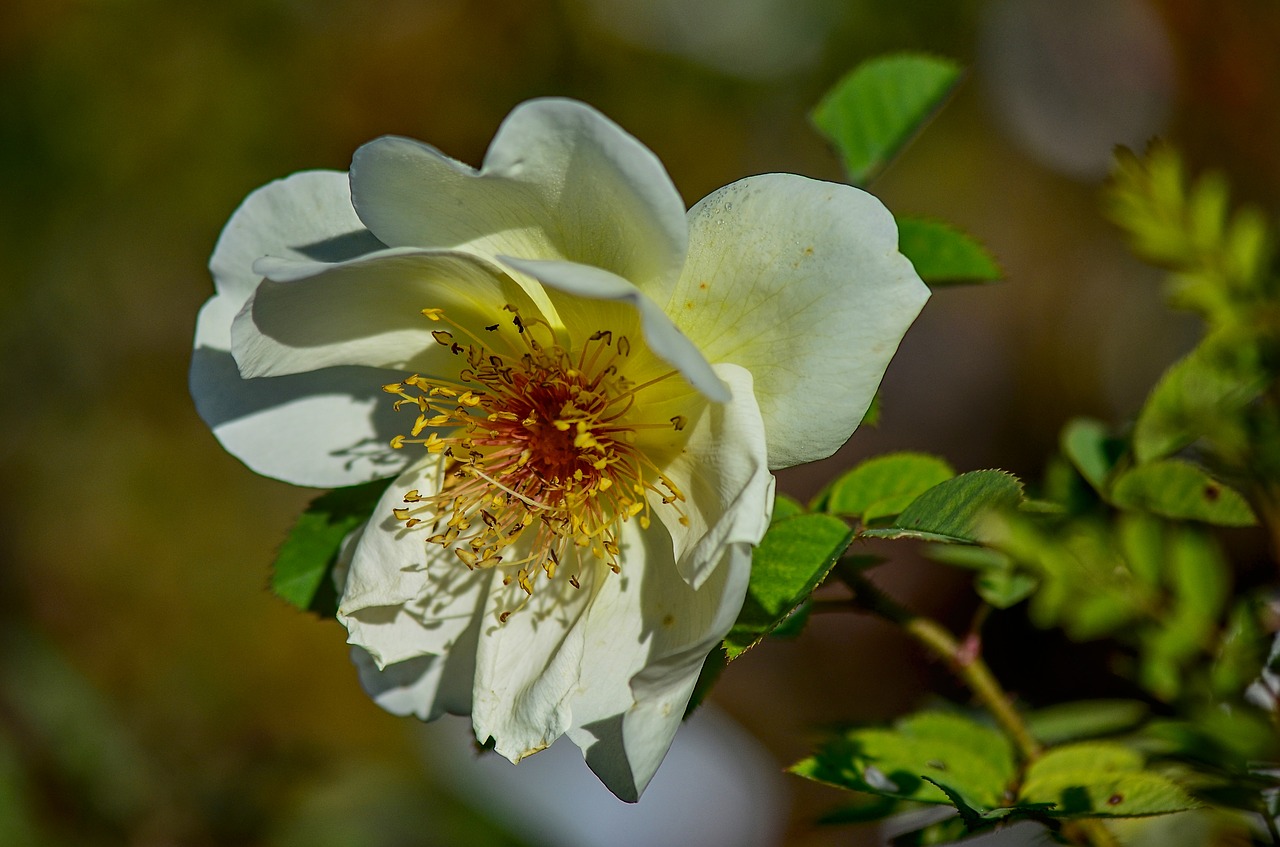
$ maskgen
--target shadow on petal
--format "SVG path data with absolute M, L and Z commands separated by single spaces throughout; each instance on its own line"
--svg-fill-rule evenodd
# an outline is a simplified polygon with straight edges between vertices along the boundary
M 318 241 L 290 248 L 301 255 L 316 261 L 335 263 L 351 260 L 372 252 L 386 249 L 384 245 L 368 230 L 357 230 Z

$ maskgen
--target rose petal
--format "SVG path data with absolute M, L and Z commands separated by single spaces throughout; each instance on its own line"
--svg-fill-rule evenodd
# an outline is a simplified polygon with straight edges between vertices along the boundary
M 253 271 L 253 262 L 264 256 L 331 262 L 346 260 L 383 247 L 366 229 L 353 208 L 346 174 L 335 171 L 306 171 L 268 184 L 251 193 L 234 213 L 221 233 L 210 262 L 210 268 L 218 294 L 243 304 L 262 278 Z
M 728 404 L 711 404 L 694 424 L 682 451 L 663 469 L 687 499 L 678 504 L 680 511 L 656 503 L 652 510 L 664 523 L 673 540 L 679 573 L 694 589 L 698 588 L 721 559 L 726 546 L 735 543 L 757 544 L 768 528 L 773 502 L 774 477 L 768 471 L 766 433 L 753 389 L 751 372 L 735 365 L 717 364 L 714 371 L 729 387 L 734 399 Z
M 897 230 L 892 216 L 877 199 L 858 189 L 782 173 L 748 178 L 712 193 L 689 211 L 691 250 L 679 283 L 665 310 L 709 361 L 734 363 L 750 370 L 769 439 L 769 467 L 784 467 L 825 457 L 840 447 L 860 422 L 905 331 L 930 293 L 897 249 Z
M 430 454 L 395 480 L 380 499 L 355 548 L 338 609 L 338 618 L 349 630 L 348 642 L 368 651 L 379 668 L 429 654 L 446 655 L 453 651 L 480 612 L 493 571 L 469 571 L 453 554 L 423 540 L 432 532 L 427 522 L 409 530 L 391 511 L 406 505 L 403 495 L 414 488 L 427 492 L 438 490 L 444 469 L 444 457 Z
M 355 484 L 397 473 L 402 464 L 384 448 L 395 430 L 377 386 L 389 380 L 387 373 L 349 368 L 255 383 L 242 379 L 230 353 L 231 323 L 262 278 L 252 270 L 255 259 L 268 255 L 312 260 L 348 258 L 382 247 L 364 228 L 352 209 L 345 173 L 315 171 L 296 174 L 258 189 L 244 201 L 223 230 L 210 263 L 217 293 L 199 311 L 189 385 L 197 410 L 226 449 L 258 473 L 300 485 L 330 487 Z M 296 436 L 304 429 L 311 437 L 304 445 Z
M 723 550 L 721 560 L 698 590 L 693 589 L 676 573 L 669 558 L 669 541 L 654 527 L 646 533 L 633 532 L 646 552 L 641 571 L 634 566 L 634 550 L 624 563 L 623 578 L 609 577 L 585 618 L 586 656 L 581 681 L 570 704 L 574 720 L 567 734 L 583 751 L 588 765 L 617 796 L 630 802 L 638 799 L 662 760 L 676 732 L 705 659 L 730 629 L 741 607 L 749 577 L 750 548 L 745 544 L 732 544 Z
M 678 274 L 687 242 L 683 202 L 658 159 L 634 138 L 592 108 L 572 100 L 542 99 L 521 104 L 503 122 L 478 172 L 417 141 L 393 137 L 381 138 L 357 150 L 351 169 L 352 192 L 361 220 L 390 246 L 463 248 L 485 256 L 504 254 L 525 258 L 574 260 L 611 270 L 665 297 Z
M 559 576 L 553 580 L 536 579 L 533 594 L 527 598 L 514 583 L 504 587 L 495 579 L 490 591 L 477 650 L 472 724 L 478 740 L 494 739 L 496 752 L 515 762 L 548 746 L 568 729 L 571 717 L 568 700 L 584 672 L 591 673 L 583 664 L 593 658 L 584 655 L 584 630 L 578 623 L 605 578 L 602 563 L 592 560 L 581 568 L 577 567 L 577 551 L 573 547 L 560 563 Z M 581 588 L 572 588 L 566 576 L 577 575 Z M 503 612 L 512 612 L 503 624 L 499 618 Z
M 447 332 L 457 344 L 505 344 L 516 350 L 516 331 L 503 305 L 512 304 L 534 314 L 538 313 L 520 287 L 505 274 L 465 253 L 400 249 L 384 251 L 342 264 L 262 262 L 257 267 L 271 277 L 263 282 L 235 320 L 232 329 L 232 350 L 244 377 L 277 376 L 342 365 L 358 365 L 454 377 L 466 364 L 465 359 L 439 343 L 433 333 Z M 421 313 L 426 307 L 444 310 L 440 320 L 430 320 Z

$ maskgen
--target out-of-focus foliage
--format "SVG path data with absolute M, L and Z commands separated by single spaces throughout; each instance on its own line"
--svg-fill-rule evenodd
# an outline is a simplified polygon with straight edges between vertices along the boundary
M 932 541 L 931 558 L 976 573 L 975 591 L 993 609 L 1021 606 L 1036 627 L 1059 630 L 1071 641 L 1109 644 L 1111 671 L 1128 678 L 1147 700 L 1068 701 L 1037 712 L 1014 712 L 980 659 L 978 629 L 961 642 L 891 601 L 850 569 L 834 569 L 855 593 L 850 603 L 892 620 L 949 662 L 995 719 L 996 728 L 979 726 L 964 716 L 917 714 L 888 729 L 860 726 L 833 736 L 792 770 L 810 779 L 896 801 L 859 805 L 833 819 L 865 820 L 902 810 L 904 801 L 954 805 L 964 832 L 974 832 L 1015 816 L 1037 820 L 1073 843 L 1113 844 L 1116 836 L 1103 820 L 1180 813 L 1208 804 L 1217 810 L 1217 825 L 1248 841 L 1276 834 L 1275 822 L 1247 816 L 1267 808 L 1278 784 L 1256 761 L 1280 757 L 1280 698 L 1258 694 L 1274 621 L 1275 574 L 1259 589 L 1237 586 L 1241 568 L 1231 561 L 1216 529 L 1261 526 L 1280 552 L 1280 275 L 1272 258 L 1273 224 L 1255 209 L 1231 210 L 1225 179 L 1212 173 L 1191 180 L 1173 147 L 1158 142 L 1142 158 L 1122 150 L 1106 194 L 1105 211 L 1128 235 L 1136 253 L 1170 271 L 1166 292 L 1171 306 L 1197 313 L 1206 323 L 1205 339 L 1157 382 L 1133 427 L 1115 432 L 1099 421 L 1079 417 L 1065 426 L 1040 499 L 1026 499 L 1018 479 L 995 470 L 955 475 L 944 462 L 911 452 L 875 457 L 835 480 L 813 506 L 858 519 L 856 537 Z M 954 822 L 923 825 L 919 843 L 938 843 L 958 836 Z

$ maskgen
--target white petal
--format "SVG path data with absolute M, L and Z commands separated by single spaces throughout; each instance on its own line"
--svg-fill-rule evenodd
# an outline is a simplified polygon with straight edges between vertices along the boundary
M 735 543 L 722 550 L 723 558 L 698 590 L 691 589 L 671 566 L 669 540 L 654 526 L 648 533 L 628 532 L 629 540 L 644 534 L 643 547 L 647 554 L 642 574 L 633 569 L 634 550 L 624 562 L 623 578 L 609 577 L 585 618 L 586 648 L 580 684 L 571 705 L 574 720 L 568 735 L 583 751 L 588 765 L 619 798 L 633 802 L 639 797 L 663 759 L 676 732 L 705 659 L 730 629 L 741 607 L 749 577 L 750 546 Z
M 498 259 L 518 271 L 529 275 L 557 290 L 583 299 L 625 304 L 635 309 L 640 318 L 646 343 L 650 350 L 680 372 L 693 387 L 714 402 L 727 402 L 730 398 L 729 393 L 699 349 L 678 329 L 654 301 L 627 280 L 601 269 L 582 264 L 554 261 L 530 261 L 504 256 Z M 567 325 L 572 327 L 581 320 L 575 322 L 570 302 L 555 301 L 557 309 Z
M 263 256 L 340 260 L 382 247 L 364 228 L 352 209 L 345 173 L 307 171 L 270 184 L 252 193 L 232 216 L 219 239 L 210 264 L 217 292 L 199 311 L 189 385 L 198 411 L 225 448 L 256 472 L 299 485 L 333 487 L 359 483 L 397 473 L 402 463 L 383 448 L 396 429 L 377 388 L 388 376 L 372 370 L 347 368 L 298 377 L 250 382 L 242 379 L 229 351 L 231 323 L 262 278 L 252 270 L 254 261 Z M 297 436 L 304 431 L 310 438 L 305 444 Z
M 338 618 L 349 630 L 348 642 L 366 650 L 380 668 L 430 654 L 447 655 L 454 651 L 480 613 L 492 571 L 468 571 L 453 555 L 423 541 L 431 531 L 427 523 L 409 530 L 393 516 L 392 509 L 404 506 L 403 495 L 413 488 L 428 493 L 438 489 L 443 468 L 439 457 L 431 456 L 394 480 L 378 503 L 356 547 L 339 604 Z
M 634 138 L 587 105 L 564 99 L 542 99 L 519 105 L 502 124 L 478 172 L 419 142 L 388 136 L 359 148 L 351 168 L 352 193 L 361 219 L 377 236 L 390 246 L 457 247 L 487 255 L 506 254 L 523 258 L 564 259 L 595 265 L 622 275 L 664 297 L 678 275 L 687 241 L 683 202 L 657 158 Z
M 556 580 L 537 579 L 532 596 L 527 598 L 514 583 L 504 588 L 495 578 L 489 595 L 477 650 L 475 687 L 473 697 L 473 727 L 478 740 L 494 739 L 496 752 L 515 762 L 550 745 L 569 728 L 571 716 L 568 700 L 578 684 L 584 661 L 584 629 L 578 624 L 603 580 L 601 563 L 593 561 L 580 569 L 576 565 L 576 550 L 562 560 Z M 566 576 L 576 573 L 582 588 L 571 588 Z M 504 623 L 499 622 L 500 613 L 513 611 Z
M 425 655 L 380 668 L 370 654 L 358 647 L 353 647 L 350 653 L 363 689 L 384 710 L 399 716 L 413 715 L 422 720 L 431 721 L 446 713 L 467 714 L 471 707 L 471 695 L 474 672 L 474 645 L 479 626 L 478 618 L 459 642 L 457 648 L 446 655 Z
M 262 262 L 257 267 L 268 275 L 234 321 L 231 347 L 244 377 L 278 376 L 345 364 L 440 374 L 456 373 L 464 361 L 434 339 L 433 331 L 450 331 L 463 346 L 475 339 L 494 344 L 501 333 L 515 335 L 503 304 L 513 304 L 536 314 L 536 310 L 512 278 L 466 253 L 392 249 L 341 264 Z M 446 320 L 431 321 L 421 313 L 424 308 L 443 308 Z M 484 327 L 499 324 L 499 331 L 487 332 Z
M 682 524 L 675 509 L 655 503 L 653 510 L 672 535 L 679 573 L 693 588 L 698 588 L 721 559 L 725 546 L 736 543 L 757 544 L 768 528 L 773 502 L 774 479 L 768 469 L 765 427 L 753 392 L 751 372 L 735 365 L 720 364 L 714 370 L 730 388 L 733 398 L 729 404 L 709 404 L 700 419 L 695 422 L 682 452 L 664 469 L 687 499 L 679 505 L 687 522 Z
M 307 171 L 270 183 L 250 194 L 233 214 L 220 236 L 210 262 L 210 268 L 218 294 L 238 302 L 232 307 L 232 316 L 257 285 L 261 277 L 253 272 L 253 262 L 264 256 L 334 262 L 348 259 L 383 247 L 365 228 L 353 208 L 346 174 L 334 171 Z
M 768 434 L 770 467 L 784 467 L 825 457 L 840 447 L 860 421 L 902 336 L 930 293 L 897 249 L 897 227 L 891 215 L 875 197 L 854 188 L 781 173 L 748 178 L 714 192 L 690 210 L 690 254 L 677 289 L 666 306 L 676 325 L 695 342 L 709 361 L 734 363 L 750 370 Z
M 190 374 L 190 388 L 200 414 L 224 448 L 257 473 L 297 485 L 327 488 L 357 484 L 398 474 L 408 457 L 387 447 L 390 438 L 404 430 L 404 418 L 395 416 L 381 385 L 402 377 L 400 373 L 364 368 L 332 368 L 299 375 L 249 380 L 243 379 L 230 352 L 208 348 L 196 348 Z M 201 313 L 201 322 L 216 305 L 212 300 Z

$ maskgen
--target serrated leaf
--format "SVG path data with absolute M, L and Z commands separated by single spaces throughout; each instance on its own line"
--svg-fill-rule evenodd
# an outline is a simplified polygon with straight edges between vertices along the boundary
M 1194 808 L 1200 805 L 1183 789 L 1164 775 L 1144 770 L 1144 756 L 1139 752 L 1123 745 L 1099 742 L 1084 742 L 1051 749 L 1031 765 L 1025 777 L 1020 801 L 1057 804 L 1050 814 L 1060 817 L 1098 816 L 1121 817 L 1161 814 Z
M 724 642 L 726 654 L 730 660 L 735 659 L 779 625 L 813 590 L 825 577 L 852 540 L 854 533 L 842 520 L 826 514 L 799 514 L 773 522 L 753 555 L 750 582 L 742 610 Z
M 1146 772 L 1099 776 L 1091 771 L 1072 774 L 1061 774 L 1042 780 L 1027 788 L 1022 799 L 1027 802 L 1054 803 L 1055 807 L 1047 813 L 1055 817 L 1133 817 L 1165 814 L 1197 808 L 1202 805 L 1176 783 L 1161 774 Z
M 1162 814 L 1195 808 L 1201 805 L 1175 782 L 1163 775 L 1143 770 L 1144 759 L 1141 753 L 1122 745 L 1097 742 L 1086 742 L 1052 749 L 1033 762 L 1026 775 L 1019 800 L 1024 802 L 1056 804 L 1049 814 L 1056 817 L 1125 817 Z
M 1149 712 L 1148 706 L 1140 701 L 1130 700 L 1086 700 L 1059 704 L 1035 711 L 1026 716 L 1028 727 L 1033 735 L 1045 744 L 1052 745 L 1118 733 L 1132 728 L 1144 721 Z
M 1022 497 L 1022 484 L 1017 478 L 1003 471 L 981 470 L 963 474 L 934 486 L 922 494 L 901 512 L 891 527 L 862 531 L 864 537 L 909 538 L 952 543 L 976 543 L 983 539 L 982 520 L 990 513 L 1016 508 Z
M 1076 418 L 1069 422 L 1062 431 L 1060 439 L 1061 449 L 1079 473 L 1100 494 L 1105 496 L 1107 479 L 1124 451 L 1124 441 L 1111 437 L 1103 423 L 1085 418 Z
M 831 141 L 840 153 L 851 182 L 864 186 L 898 151 L 941 105 L 961 77 L 961 68 L 948 60 L 921 54 L 902 53 L 873 59 L 859 65 L 832 88 L 812 112 L 811 119 L 821 134 Z
M 1138 416 L 1133 435 L 1134 455 L 1141 464 L 1168 456 L 1204 435 L 1212 439 L 1229 430 L 1233 418 L 1241 413 L 1269 385 L 1269 377 L 1259 360 L 1257 347 L 1253 339 L 1238 331 L 1222 331 L 1208 337 L 1192 351 L 1168 369 L 1153 388 Z
M 947 795 L 925 778 L 943 781 L 949 789 L 960 794 L 971 808 L 983 813 L 1002 805 L 1004 791 L 1016 775 L 1012 745 L 1002 733 L 961 716 L 942 712 L 921 712 L 898 721 L 894 729 L 866 728 L 850 730 L 822 747 L 818 753 L 792 767 L 794 773 L 824 783 L 865 792 L 921 802 L 952 804 Z
M 1089 770 L 1102 774 L 1141 771 L 1145 763 L 1145 758 L 1141 752 L 1121 744 L 1089 741 L 1058 746 L 1047 751 L 1030 766 L 1024 781 L 1028 786 L 1036 780 L 1063 773 L 1074 773 Z
M 1225 526 L 1247 526 L 1256 524 L 1257 520 L 1249 504 L 1238 492 L 1210 476 L 1197 466 L 1179 459 L 1164 459 L 1132 468 L 1120 475 L 1112 484 L 1111 499 L 1117 507 L 1147 511 L 1167 518 L 1198 521 Z
M 327 616 L 336 610 L 336 597 L 329 575 L 336 559 L 340 544 L 346 535 L 368 519 L 388 483 L 384 480 L 337 489 L 317 497 L 299 517 L 276 555 L 270 586 L 277 596 L 298 608 Z
M 903 216 L 898 219 L 899 251 L 908 258 L 923 281 L 933 287 L 957 284 L 988 282 L 1001 279 L 1003 275 L 999 265 L 982 244 L 956 227 L 941 221 Z
M 836 479 L 829 488 L 820 508 L 829 513 L 855 516 L 865 524 L 878 519 L 897 515 L 919 496 L 935 485 L 955 476 L 955 472 L 947 462 L 931 455 L 909 452 L 900 452 L 870 458 Z

